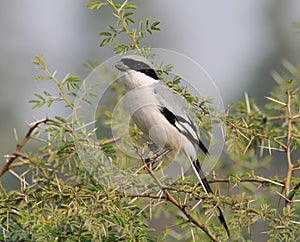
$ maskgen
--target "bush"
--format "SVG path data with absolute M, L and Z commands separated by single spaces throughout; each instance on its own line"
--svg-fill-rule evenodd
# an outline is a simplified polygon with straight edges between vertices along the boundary
M 99 176 L 106 181 L 110 181 L 112 175 L 104 168 L 93 163 L 105 158 L 120 165 L 130 161 L 119 153 L 112 139 L 107 138 L 95 141 L 90 137 L 100 130 L 88 130 L 78 110 L 80 105 L 73 101 L 80 97 L 80 101 L 90 105 L 95 102 L 94 87 L 74 76 L 68 76 L 62 80 L 56 79 L 55 74 L 48 70 L 42 54 L 32 62 L 42 71 L 35 80 L 52 82 L 56 87 L 57 95 L 46 92 L 34 94 L 35 99 L 29 101 L 35 109 L 46 105 L 50 109 L 55 105 L 65 105 L 72 113 L 71 117 L 46 117 L 29 125 L 28 131 L 23 139 L 0 172 L 1 177 L 7 171 L 20 167 L 26 169 L 16 177 L 21 181 L 19 189 L 8 191 L 1 184 L 1 241 L 166 241 L 174 236 L 181 241 L 189 240 L 200 241 L 223 241 L 227 239 L 227 235 L 219 223 L 211 220 L 216 204 L 226 208 L 225 216 L 233 239 L 237 241 L 249 241 L 253 232 L 253 226 L 263 222 L 268 228 L 269 241 L 297 241 L 300 233 L 299 218 L 299 175 L 300 163 L 298 146 L 300 142 L 300 82 L 300 68 L 294 66 L 287 61 L 282 62 L 287 71 L 282 75 L 276 72 L 272 73 L 277 85 L 266 98 L 266 104 L 260 107 L 245 93 L 245 101 L 234 104 L 228 108 L 226 117 L 218 117 L 218 122 L 226 122 L 226 149 L 222 164 L 217 167 L 214 176 L 208 177 L 210 183 L 216 185 L 223 195 L 206 195 L 193 178 L 184 176 L 177 180 L 169 182 L 169 186 L 164 185 L 166 181 L 160 180 L 154 171 L 142 163 L 134 168 L 144 170 L 157 186 L 142 187 L 140 192 L 130 193 L 109 185 L 109 182 L 99 182 Z M 120 5 L 109 0 L 107 2 L 93 1 L 88 4 L 88 9 L 100 11 L 104 8 L 111 8 L 116 19 L 116 24 L 109 26 L 108 30 L 99 34 L 102 39 L 100 47 L 112 43 L 116 54 L 132 50 L 151 58 L 151 48 L 141 48 L 144 36 L 160 31 L 159 21 L 153 21 L 149 18 L 136 24 L 134 17 L 135 6 L 126 1 Z M 208 134 L 210 130 L 209 124 L 205 123 L 205 117 L 210 117 L 211 113 L 205 109 L 210 99 L 199 100 L 178 85 L 180 81 L 179 76 L 165 82 L 195 107 L 193 111 Z M 276 166 L 279 162 L 285 164 L 286 169 L 280 177 L 264 177 L 256 174 L 257 169 L 268 166 Z M 148 226 L 151 220 L 166 218 L 171 221 L 172 226 L 161 224 L 164 228 L 156 230 Z M 78 150 L 78 145 L 92 157 L 90 167 L 82 163 Z M 100 110 L 103 126 L 110 123 L 112 113 L 109 108 Z M 38 151 L 22 152 L 30 140 L 38 140 L 40 144 Z M 173 67 L 169 65 L 160 65 L 159 74 L 168 74 Z M 140 133 L 134 126 L 132 132 L 137 144 Z M 121 34 L 129 37 L 128 43 L 119 43 Z M 117 95 L 121 95 L 119 88 L 112 85 L 111 89 Z M 202 209 L 193 209 L 198 200 L 202 201 Z M 224 177 L 218 179 L 218 169 L 226 171 Z M 123 185 L 130 186 L 132 181 L 125 181 Z M 277 199 L 283 201 L 281 205 L 277 205 Z

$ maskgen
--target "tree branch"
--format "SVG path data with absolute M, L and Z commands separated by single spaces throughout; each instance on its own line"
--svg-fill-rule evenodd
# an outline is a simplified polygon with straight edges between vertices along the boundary
M 265 178 L 258 176 L 254 177 L 256 178 L 239 178 L 237 177 L 238 182 L 254 182 L 264 184 L 274 184 L 282 187 L 284 186 L 284 182 L 280 180 L 273 180 Z M 230 179 L 214 179 L 207 181 L 210 183 L 234 183 L 230 181 Z
M 291 100 L 292 96 L 289 90 L 287 92 L 287 106 L 286 104 L 287 110 L 287 132 L 286 151 L 287 171 L 285 183 L 285 197 L 288 197 L 290 194 L 290 182 L 292 174 L 293 169 L 293 165 L 291 161 L 291 143 L 292 133 L 291 135 L 292 128 L 292 124 L 291 105 Z M 285 206 L 288 212 L 290 211 L 291 205 L 290 201 L 286 200 Z
M 241 130 L 247 132 L 247 133 L 252 135 L 252 136 L 267 140 L 271 140 L 277 144 L 280 147 L 285 150 L 287 149 L 287 146 L 278 140 L 276 139 L 278 138 L 269 136 L 254 132 L 254 131 L 249 128 L 243 127 L 239 127 L 233 123 L 228 120 L 226 120 L 226 124 L 227 124 L 233 128 L 233 129 L 237 130 Z
M 49 119 L 47 116 L 46 118 L 39 120 L 31 124 L 27 133 L 21 142 L 22 143 L 17 144 L 16 150 L 10 155 L 10 157 L 7 162 L 4 166 L 0 171 L 0 177 L 6 172 L 12 168 L 21 166 L 27 164 L 29 160 L 28 157 L 24 156 L 25 155 L 21 153 L 21 151 L 26 144 L 32 137 L 32 133 L 38 128 L 40 124 L 55 123 L 57 123 L 57 121 Z M 12 165 L 13 162 L 17 157 L 21 157 L 26 159 L 28 161 L 23 161 Z
M 160 181 L 155 175 L 153 171 L 147 166 L 145 166 L 145 168 L 155 181 L 160 188 L 164 193 L 167 201 L 171 202 L 173 204 L 182 211 L 184 215 L 188 218 L 189 221 L 198 227 L 209 236 L 212 241 L 217 241 L 216 237 L 212 234 L 210 230 L 203 224 L 201 223 L 195 218 L 191 215 L 187 208 L 184 204 L 180 204 L 170 193 L 168 190 L 168 188 L 164 187 L 162 183 Z

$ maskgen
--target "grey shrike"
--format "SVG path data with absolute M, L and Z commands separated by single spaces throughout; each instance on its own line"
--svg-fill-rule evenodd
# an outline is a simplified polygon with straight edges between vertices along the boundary
M 208 150 L 199 138 L 196 128 L 187 113 L 183 110 L 183 106 L 179 101 L 180 96 L 174 93 L 158 76 L 152 64 L 144 57 L 136 55 L 126 55 L 118 62 L 114 64 L 115 68 L 122 72 L 121 79 L 126 93 L 131 94 L 126 97 L 128 108 L 133 120 L 141 131 L 150 138 L 154 144 L 167 150 L 183 150 L 190 162 L 202 186 L 207 194 L 213 192 L 202 170 L 197 157 L 197 152 L 199 148 L 207 157 L 209 154 Z M 219 220 L 224 227 L 229 236 L 229 230 L 222 212 L 219 206 L 217 206 Z

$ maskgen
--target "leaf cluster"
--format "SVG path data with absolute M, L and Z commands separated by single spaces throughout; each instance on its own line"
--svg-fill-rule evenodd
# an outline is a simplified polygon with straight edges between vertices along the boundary
M 223 178 L 215 171 L 207 177 L 212 186 L 226 195 L 206 195 L 193 177 L 183 175 L 176 180 L 163 177 L 159 178 L 139 159 L 141 163 L 133 162 L 118 152 L 113 139 L 93 141 L 90 136 L 103 130 L 87 130 L 78 111 L 80 103 L 74 104 L 74 98 L 82 96 L 81 101 L 88 105 L 95 101 L 93 92 L 94 88 L 76 76 L 68 75 L 60 81 L 56 76 L 56 72 L 49 71 L 41 54 L 32 62 L 41 70 L 35 80 L 39 82 L 46 81 L 55 86 L 56 93 L 44 92 L 34 94 L 34 99 L 28 101 L 37 109 L 45 106 L 51 110 L 54 104 L 62 105 L 72 112 L 72 116 L 63 117 L 59 116 L 49 117 L 29 125 L 29 131 L 12 155 L 8 157 L 8 166 L 0 172 L 11 171 L 20 182 L 20 188 L 7 192 L 6 185 L 0 184 L 0 241 L 171 241 L 176 239 L 182 241 L 225 241 L 227 237 L 222 227 L 215 218 L 215 208 L 216 204 L 224 208 L 227 221 L 233 238 L 239 241 L 251 241 L 253 234 L 253 226 L 263 222 L 268 228 L 269 241 L 297 241 L 300 233 L 299 221 L 300 195 L 298 146 L 300 141 L 300 69 L 287 61 L 282 62 L 287 71 L 281 75 L 275 71 L 272 75 L 277 85 L 267 97 L 265 105 L 261 106 L 245 93 L 245 101 L 236 103 L 228 109 L 228 115 L 225 119 L 209 106 L 212 100 L 208 97 L 200 100 L 192 96 L 181 84 L 181 78 L 176 76 L 169 80 L 168 75 L 173 67 L 169 64 L 159 66 L 158 73 L 173 90 L 181 95 L 193 107 L 198 122 L 209 134 L 211 118 L 220 123 L 226 122 L 226 152 L 229 158 L 223 162 L 222 169 L 226 174 Z M 116 24 L 109 26 L 108 30 L 99 34 L 102 38 L 100 46 L 105 46 L 109 43 L 113 43 L 115 54 L 132 50 L 151 57 L 151 48 L 140 48 L 146 33 L 150 35 L 159 30 L 159 21 L 152 22 L 149 17 L 137 24 L 133 14 L 137 7 L 128 1 L 119 4 L 111 0 L 103 1 L 96 0 L 88 3 L 88 9 L 101 11 L 109 7 L 116 18 Z M 111 181 L 116 177 L 99 164 L 102 159 L 126 168 L 130 164 L 129 173 L 134 174 L 145 169 L 151 179 L 156 180 L 156 185 L 151 184 L 134 193 L 128 193 L 95 179 L 99 177 Z M 279 161 L 287 170 L 277 175 L 266 177 L 258 175 L 259 169 L 277 165 Z M 144 146 L 138 146 L 141 139 L 141 132 L 133 126 L 130 135 L 136 146 L 131 148 L 142 157 Z M 82 163 L 77 148 L 79 143 L 89 156 L 91 169 Z M 112 114 L 109 110 L 98 109 L 103 125 L 108 125 Z M 39 142 L 38 150 L 27 152 L 21 150 L 31 139 Z M 159 229 L 155 231 L 147 226 L 150 220 L 159 222 Z M 140 186 L 130 179 L 123 182 L 123 186 Z M 128 42 L 119 42 L 120 33 L 130 38 Z M 115 96 L 121 95 L 120 90 L 112 85 Z M 15 172 L 15 167 L 22 167 L 22 172 Z M 87 68 L 93 67 L 95 63 L 87 63 Z M 167 224 L 162 223 L 162 219 L 168 219 Z M 279 199 L 281 204 L 277 205 Z
M 135 13 L 132 11 L 137 9 L 136 5 L 132 5 L 129 1 L 125 1 L 121 4 L 115 3 L 114 1 L 110 0 L 103 2 L 96 0 L 88 3 L 88 9 L 92 10 L 96 9 L 97 10 L 105 6 L 111 7 L 113 11 L 113 16 L 117 18 L 116 26 L 110 25 L 106 31 L 99 33 L 99 36 L 103 38 L 100 44 L 101 47 L 105 46 L 109 43 L 112 43 L 114 46 L 114 53 L 123 53 L 132 50 L 140 50 L 139 47 L 143 38 L 144 38 L 145 34 L 152 35 L 156 31 L 160 31 L 159 24 L 161 23 L 158 21 L 154 21 L 152 22 L 150 17 L 147 17 L 145 21 L 140 21 L 136 27 L 136 22 L 133 17 Z M 123 33 L 130 38 L 130 41 L 124 44 L 119 42 L 117 39 Z

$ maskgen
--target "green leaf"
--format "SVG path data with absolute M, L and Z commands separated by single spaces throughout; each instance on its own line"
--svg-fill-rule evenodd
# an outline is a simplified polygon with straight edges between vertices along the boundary
M 52 104 L 54 100 L 53 99 L 49 99 L 47 102 L 47 105 L 49 108 Z
M 109 32 L 102 32 L 98 34 L 100 35 L 98 36 L 110 36 L 113 34 Z
M 45 79 L 45 77 L 41 75 L 36 76 L 38 77 L 36 77 L 32 79 L 39 82 Z
M 45 91 L 43 92 L 46 96 L 50 97 L 48 96 L 52 96 L 49 92 Z
M 110 38 L 105 38 L 105 40 L 104 38 L 100 44 L 100 47 L 102 47 L 106 45 L 110 42 Z
M 88 10 L 94 10 L 94 9 L 98 10 L 102 7 L 108 4 L 106 3 L 104 3 L 99 1 L 95 1 L 93 2 L 89 2 L 87 6 L 88 8 Z
M 44 97 L 39 94 L 35 93 L 34 92 L 34 96 L 38 97 L 38 98 L 44 102 L 46 101 Z
M 161 28 L 157 27 L 160 23 L 160 21 L 156 21 L 152 23 L 150 28 L 153 30 L 158 31 L 160 31 L 160 29 Z
M 152 34 L 152 33 L 151 29 L 147 28 L 146 30 L 151 36 Z
M 92 102 L 85 98 L 81 98 L 83 99 L 81 100 L 89 105 L 92 105 Z
M 124 18 L 125 18 L 134 14 L 133 12 L 128 12 L 124 14 Z
M 40 102 L 38 103 L 37 103 L 31 108 L 34 109 L 40 107 L 41 107 L 46 103 Z
M 39 54 L 41 55 L 36 55 L 35 58 L 36 59 L 31 62 L 36 65 L 40 65 L 43 61 L 43 53 Z
M 150 19 L 150 17 L 147 17 L 145 22 L 146 28 L 148 28 Z
M 112 26 L 111 25 L 108 27 L 113 33 L 117 34 L 115 33 L 118 33 L 117 29 L 116 29 Z
M 181 77 L 179 76 L 175 76 L 173 80 L 172 81 L 173 84 L 178 85 L 180 83 L 181 79 Z
M 63 123 L 67 123 L 67 122 L 64 118 L 59 116 L 55 116 L 55 120 L 56 119 L 62 122 Z
M 78 90 L 80 86 L 77 84 L 81 82 L 81 81 L 78 76 L 70 76 L 64 81 L 64 85 L 65 84 L 68 91 L 70 91 L 72 89 Z
M 143 31 L 143 25 L 144 25 L 143 21 L 140 21 L 139 23 L 139 27 L 140 31 Z
M 126 17 L 128 18 L 125 18 L 126 23 L 128 24 L 128 22 L 132 23 L 136 23 L 135 22 L 132 18 Z
M 40 103 L 40 101 L 38 100 L 30 100 L 27 102 L 32 103 Z
M 124 53 L 130 50 L 130 47 L 128 45 L 124 44 L 119 44 L 118 46 L 117 44 L 115 48 L 114 46 L 114 52 L 117 53 L 115 54 Z
M 75 92 L 69 92 L 68 95 L 73 97 L 77 97 L 79 95 Z

